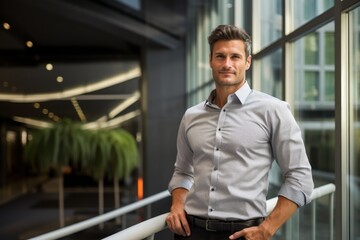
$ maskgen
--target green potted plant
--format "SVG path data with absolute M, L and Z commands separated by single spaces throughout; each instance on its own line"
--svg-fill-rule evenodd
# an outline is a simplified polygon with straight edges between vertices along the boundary
M 63 168 L 71 164 L 84 164 L 89 157 L 90 152 L 88 142 L 86 138 L 88 133 L 82 128 L 80 123 L 76 123 L 68 119 L 63 120 L 54 124 L 49 128 L 35 130 L 30 133 L 31 138 L 28 142 L 25 148 L 25 158 L 32 166 L 42 171 L 46 172 L 51 169 L 56 171 L 59 178 L 59 218 L 61 227 L 65 226 L 64 213 L 64 197 L 63 174 Z
M 88 130 L 84 129 L 81 123 L 74 122 L 68 119 L 65 119 L 49 128 L 35 130 L 31 132 L 31 138 L 28 142 L 25 149 L 25 156 L 32 166 L 43 171 L 56 170 L 59 177 L 59 215 L 61 228 L 65 225 L 64 216 L 64 197 L 63 174 L 63 168 L 70 165 L 80 166 L 82 170 L 92 175 L 98 181 L 99 191 L 99 214 L 104 213 L 104 201 L 103 197 L 104 187 L 104 180 L 105 174 L 113 179 L 114 185 L 115 207 L 120 207 L 120 197 L 119 180 L 128 177 L 133 169 L 139 165 L 139 158 L 137 144 L 134 137 L 128 132 L 122 129 L 116 129 L 112 130 L 108 129 Z

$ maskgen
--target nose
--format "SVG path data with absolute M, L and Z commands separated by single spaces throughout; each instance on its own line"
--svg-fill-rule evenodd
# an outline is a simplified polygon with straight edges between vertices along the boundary
M 231 58 L 230 57 L 226 57 L 224 63 L 224 67 L 228 68 L 231 67 Z

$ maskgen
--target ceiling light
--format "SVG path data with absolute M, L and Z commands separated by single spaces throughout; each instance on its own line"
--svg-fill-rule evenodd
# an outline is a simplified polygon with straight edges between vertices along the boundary
M 141 72 L 139 66 L 129 70 L 128 72 L 120 74 L 116 76 L 105 79 L 95 83 L 75 88 L 70 89 L 63 91 L 49 93 L 31 94 L 0 94 L 0 101 L 17 102 L 27 102 L 46 101 L 67 98 L 92 92 L 103 89 L 109 87 L 137 78 L 141 76 Z
M 34 108 L 36 108 L 36 109 L 40 108 L 40 103 L 34 103 Z
M 26 44 L 27 47 L 32 48 L 33 46 L 33 42 L 31 41 L 27 41 Z
M 63 77 L 62 76 L 58 76 L 56 79 L 58 83 L 59 81 L 59 83 L 63 82 Z
M 3 23 L 3 27 L 5 30 L 9 30 L 10 28 L 10 24 L 6 22 Z
M 53 69 L 53 65 L 51 63 L 47 63 L 49 64 L 46 64 L 46 68 L 49 72 L 50 71 Z
M 46 113 L 47 115 L 49 111 L 48 110 L 48 109 L 44 108 L 42 111 L 42 113 L 46 115 Z
M 15 121 L 27 124 L 28 125 L 29 125 L 42 128 L 48 128 L 52 126 L 53 125 L 47 122 L 33 119 L 20 117 L 15 116 L 13 117 L 14 121 Z
M 114 118 L 117 115 L 128 107 L 132 105 L 134 103 L 140 99 L 140 92 L 137 91 L 133 94 L 134 95 L 121 103 L 110 112 L 108 116 L 109 116 L 110 119 Z
M 86 121 L 86 117 L 77 101 L 75 97 L 74 97 L 70 99 L 72 100 L 71 101 L 73 105 L 73 106 L 75 109 L 81 121 L 85 122 Z
M 83 126 L 85 129 L 89 129 L 108 128 L 114 128 L 119 126 L 123 123 L 138 116 L 140 116 L 141 112 L 140 110 L 136 110 L 132 112 L 130 112 L 128 113 L 110 120 L 106 122 L 92 122 L 84 124 Z

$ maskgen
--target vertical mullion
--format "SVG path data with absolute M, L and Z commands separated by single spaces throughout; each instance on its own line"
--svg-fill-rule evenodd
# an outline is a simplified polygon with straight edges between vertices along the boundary
M 335 5 L 335 88 L 335 147 L 335 181 L 337 189 L 335 195 L 337 211 L 334 213 L 338 216 L 335 217 L 336 235 L 335 239 L 349 240 L 349 218 L 348 220 L 349 212 L 349 190 L 348 192 L 349 155 L 349 92 L 347 72 L 348 60 L 348 32 L 347 27 L 348 25 L 347 14 L 342 12 L 341 5 L 341 0 L 336 0 Z

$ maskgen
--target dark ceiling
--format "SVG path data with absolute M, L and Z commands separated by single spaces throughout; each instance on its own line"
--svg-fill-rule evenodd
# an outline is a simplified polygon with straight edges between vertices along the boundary
M 10 119 L 21 122 L 25 119 L 51 122 L 57 119 L 68 118 L 80 120 L 79 113 L 75 110 L 74 103 L 79 105 L 87 122 L 93 122 L 105 117 L 109 120 L 125 116 L 131 113 L 137 113 L 140 107 L 138 90 L 141 76 L 140 64 L 141 54 L 145 48 L 159 48 L 170 49 L 175 48 L 183 40 L 185 32 L 186 8 L 186 0 L 139 0 L 140 9 L 135 9 L 122 2 L 132 2 L 117 0 L 38 0 L 34 1 L 20 0 L 0 0 L 0 19 L 1 23 L 0 36 L 0 118 L 5 119 Z M 53 66 L 52 70 L 47 70 L 46 66 L 49 62 Z M 32 44 L 31 48 L 27 46 L 29 40 Z

